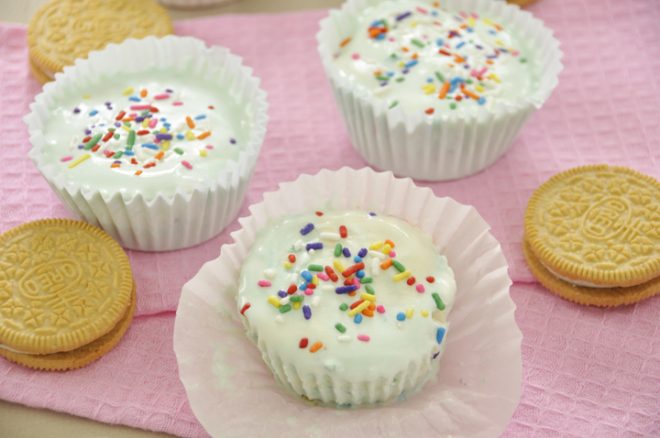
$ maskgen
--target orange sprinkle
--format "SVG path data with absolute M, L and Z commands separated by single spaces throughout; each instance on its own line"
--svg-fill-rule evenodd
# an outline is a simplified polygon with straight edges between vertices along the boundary
M 486 61 L 487 64 L 491 65 L 495 62 L 494 61 L 489 59 L 489 60 Z
M 138 176 L 142 174 L 144 172 L 141 170 L 137 170 L 135 173 L 136 176 Z
M 500 25 L 496 23 L 493 23 L 493 25 L 498 31 L 502 31 L 503 29 L 504 28 Z
M 407 52 L 410 50 L 406 47 L 402 47 L 401 49 L 403 52 Z
M 465 87 L 462 83 L 461 85 L 461 89 L 464 94 L 469 97 L 473 99 L 477 100 L 479 99 L 479 95 L 478 95 Z
M 135 158 L 131 158 L 131 164 L 136 165 L 138 164 L 138 162 Z
M 197 136 L 197 139 L 200 140 L 204 139 L 210 136 L 211 134 L 211 132 L 210 131 L 206 131 Z
M 373 310 L 365 309 L 362 312 L 363 315 L 368 317 L 372 317 L 374 316 L 374 312 Z
M 455 55 L 454 60 L 457 64 L 460 64 L 465 62 L 465 59 L 458 55 Z
M 383 270 L 385 270 L 392 266 L 392 261 L 391 259 L 387 259 L 380 264 L 380 268 Z
M 356 292 L 354 291 L 350 292 L 346 295 L 348 295 L 352 297 L 356 295 Z
M 419 54 L 415 53 L 411 56 L 413 60 L 417 60 L 418 59 L 418 55 Z
M 111 168 L 116 168 L 120 167 L 120 163 L 113 163 L 111 166 Z
M 160 160 L 162 159 L 164 155 L 164 151 L 161 150 L 161 151 L 157 153 L 154 157 L 155 159 Z
M 369 28 L 369 34 L 371 38 L 374 38 L 381 34 L 381 30 L 378 28 L 373 27 L 375 28 Z
M 148 93 L 146 89 L 142 89 L 140 92 L 140 96 L 143 98 L 147 97 Z
M 377 308 L 376 307 L 375 303 L 370 303 L 367 309 L 368 310 L 373 311 Z
M 343 40 L 340 44 L 340 48 L 342 48 L 349 44 L 351 41 L 351 37 L 347 37 L 347 38 Z
M 319 341 L 317 341 L 310 347 L 309 351 L 312 353 L 314 353 L 323 348 L 323 343 Z
M 443 84 L 438 96 L 439 99 L 444 99 L 446 96 L 450 88 L 450 84 L 449 81 L 445 81 Z
M 187 124 L 190 129 L 194 129 L 196 125 L 195 124 L 191 117 L 187 116 L 186 117 L 186 122 Z
M 395 248 L 396 246 L 394 242 L 389 239 L 388 239 L 384 241 L 386 242 L 385 243 L 389 245 L 391 248 Z
M 434 108 L 427 108 L 425 111 L 426 114 L 428 115 L 432 115 L 434 112 Z

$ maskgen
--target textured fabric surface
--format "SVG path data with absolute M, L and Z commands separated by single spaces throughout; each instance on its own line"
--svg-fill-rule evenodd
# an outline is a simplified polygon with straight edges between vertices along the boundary
M 660 7 L 654 0 L 542 0 L 528 8 L 554 30 L 563 48 L 565 69 L 557 89 L 545 106 L 530 119 L 508 154 L 479 175 L 453 182 L 427 184 L 438 196 L 450 196 L 462 203 L 474 205 L 490 224 L 509 261 L 517 319 L 523 333 L 523 389 L 520 403 L 504 436 L 544 437 L 549 436 L 660 436 L 660 296 L 622 309 L 604 310 L 579 307 L 559 299 L 539 286 L 526 268 L 521 252 L 522 220 L 527 200 L 534 188 L 558 171 L 581 164 L 604 162 L 629 166 L 658 178 L 660 174 Z M 138 315 L 122 343 L 101 360 L 84 369 L 63 374 L 38 373 L 0 361 L 0 397 L 15 402 L 67 412 L 104 421 L 189 436 L 206 435 L 191 412 L 178 379 L 172 345 L 173 320 L 181 286 L 196 273 L 202 263 L 214 258 L 237 225 L 236 220 L 222 235 L 193 249 L 161 254 L 130 252 L 138 289 Z M 228 16 L 176 23 L 176 34 L 197 36 L 210 44 L 226 45 L 256 71 L 269 95 L 270 119 L 266 140 L 241 214 L 246 214 L 248 205 L 261 199 L 263 191 L 275 190 L 278 182 L 295 179 L 300 173 L 316 173 L 320 168 L 361 167 L 366 165 L 352 149 L 315 51 L 315 34 L 323 11 L 276 15 Z M 0 232 L 26 221 L 46 217 L 70 217 L 26 156 L 30 144 L 21 119 L 40 86 L 29 74 L 24 27 L 0 25 L 0 144 L 5 158 L 0 180 Z

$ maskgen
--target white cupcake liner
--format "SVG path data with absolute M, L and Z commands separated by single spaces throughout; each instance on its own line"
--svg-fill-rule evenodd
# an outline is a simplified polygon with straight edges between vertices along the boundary
M 497 240 L 490 234 L 488 225 L 473 207 L 462 205 L 448 198 L 437 198 L 430 189 L 416 187 L 410 179 L 395 179 L 391 172 L 379 173 L 367 168 L 359 170 L 344 168 L 337 171 L 323 170 L 314 176 L 303 175 L 293 182 L 281 184 L 279 190 L 264 194 L 264 201 L 250 207 L 251 216 L 239 219 L 242 228 L 231 234 L 234 242 L 223 246 L 219 258 L 205 264 L 194 278 L 184 285 L 175 321 L 174 344 L 180 375 L 194 413 L 208 432 L 216 436 L 254 436 L 267 431 L 270 436 L 336 436 L 349 433 L 353 436 L 421 436 L 492 437 L 503 431 L 519 400 L 522 372 L 520 343 L 522 336 L 514 320 L 515 306 L 509 296 L 510 279 L 507 273 L 507 264 Z M 446 350 L 439 364 L 439 372 L 416 394 L 403 401 L 370 409 L 330 409 L 307 402 L 282 388 L 275 380 L 297 383 L 286 371 L 286 364 L 280 364 L 266 353 L 265 360 L 273 362 L 274 374 L 266 366 L 259 350 L 246 335 L 237 307 L 236 297 L 241 267 L 258 232 L 274 218 L 317 210 L 348 210 L 352 209 L 371 211 L 404 219 L 430 235 L 438 251 L 445 255 L 454 272 L 457 285 L 456 301 L 447 321 L 451 326 L 446 339 Z M 326 388 L 343 383 L 323 378 Z M 371 390 L 366 382 L 360 390 Z
M 430 119 L 421 113 L 407 114 L 401 106 L 389 109 L 385 100 L 374 96 L 345 75 L 341 75 L 334 63 L 333 57 L 340 42 L 356 30 L 356 17 L 365 8 L 380 3 L 385 0 L 347 0 L 340 10 L 332 10 L 329 16 L 321 21 L 317 40 L 320 57 L 351 138 L 354 147 L 368 163 L 381 169 L 392 170 L 396 175 L 407 176 L 420 180 L 439 181 L 459 178 L 479 172 L 493 163 L 507 151 L 519 131 L 531 114 L 542 106 L 558 83 L 558 76 L 563 67 L 561 63 L 562 54 L 552 32 L 530 13 L 503 2 L 488 0 L 446 0 L 441 3 L 444 10 L 457 11 L 475 11 L 481 15 L 497 19 L 504 27 L 514 29 L 521 40 L 530 41 L 536 49 L 533 55 L 541 77 L 536 91 L 514 102 L 497 104 L 484 116 L 466 115 L 455 112 L 445 112 Z
M 243 66 L 241 58 L 220 47 L 206 47 L 202 41 L 189 37 L 169 36 L 162 38 L 129 39 L 120 44 L 111 44 L 102 50 L 90 53 L 87 59 L 78 59 L 74 65 L 55 75 L 56 80 L 45 85 L 30 107 L 31 111 L 24 119 L 28 129 L 32 146 L 29 156 L 52 188 L 71 211 L 88 222 L 102 228 L 127 248 L 148 251 L 165 251 L 196 245 L 216 235 L 235 218 L 239 210 L 265 135 L 267 116 L 266 93 L 259 88 L 259 79 L 253 76 L 250 68 Z M 133 194 L 97 190 L 91 181 L 88 185 L 66 182 L 62 173 L 54 163 L 48 163 L 39 151 L 46 146 L 44 130 L 52 108 L 57 107 L 59 101 L 74 90 L 84 92 L 86 88 L 109 76 L 125 73 L 137 73 L 157 70 L 183 74 L 185 68 L 187 76 L 194 70 L 192 81 L 196 78 L 208 80 L 227 90 L 242 104 L 251 108 L 251 126 L 246 144 L 235 161 L 228 163 L 215 180 L 209 180 L 202 188 L 186 191 L 179 189 L 173 193 L 159 193 L 150 198 L 139 193 Z

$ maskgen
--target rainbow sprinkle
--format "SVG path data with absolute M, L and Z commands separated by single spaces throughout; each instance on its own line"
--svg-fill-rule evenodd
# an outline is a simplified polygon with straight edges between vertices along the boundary
M 409 72 L 421 65 L 432 72 L 419 86 L 420 93 L 426 97 L 428 104 L 423 111 L 430 117 L 439 109 L 434 106 L 440 101 L 448 101 L 448 107 L 452 110 L 469 102 L 478 106 L 488 105 L 487 95 L 497 88 L 503 81 L 495 72 L 499 63 L 505 59 L 518 58 L 517 65 L 529 62 L 518 49 L 507 46 L 501 34 L 504 30 L 503 26 L 487 18 L 480 17 L 475 13 L 441 11 L 437 2 L 430 8 L 415 7 L 408 10 L 399 10 L 371 21 L 366 28 L 366 36 L 371 42 L 370 46 L 384 49 L 389 55 L 382 59 L 373 60 L 364 53 L 356 52 L 357 39 L 349 37 L 340 42 L 337 57 L 344 53 L 352 60 L 360 64 L 360 70 L 366 65 L 370 66 L 373 79 L 382 91 L 404 82 L 415 81 L 416 87 L 419 79 L 410 77 Z M 391 98 L 388 105 L 391 110 L 399 105 L 399 100 Z M 435 71 L 439 65 L 442 71 Z
M 437 309 L 444 310 L 445 306 L 438 292 L 425 293 L 437 280 L 432 276 L 415 276 L 395 254 L 396 243 L 388 239 L 371 243 L 368 247 L 350 249 L 348 243 L 327 247 L 315 240 L 314 234 L 322 235 L 328 231 L 320 231 L 314 223 L 306 222 L 298 228 L 300 236 L 313 240 L 306 243 L 300 240 L 286 250 L 283 263 L 288 272 L 280 284 L 274 279 L 281 278 L 274 267 L 267 267 L 263 272 L 265 279 L 257 280 L 257 286 L 266 290 L 263 299 L 271 306 L 277 321 L 284 322 L 288 318 L 300 317 L 308 321 L 315 317 L 312 308 L 318 306 L 323 294 L 334 293 L 342 299 L 337 312 L 353 324 L 336 321 L 332 323 L 339 341 L 346 342 L 356 339 L 366 344 L 373 340 L 366 333 L 354 333 L 369 318 L 387 318 L 387 309 L 379 302 L 379 294 L 373 286 L 373 278 L 380 272 L 389 272 L 393 283 L 404 280 L 411 293 L 429 295 Z M 416 316 L 416 310 L 411 307 L 392 309 L 396 324 L 401 328 Z M 308 251 L 326 251 L 333 256 L 332 266 L 311 262 Z M 314 353 L 328 347 L 320 340 L 316 340 L 307 351 Z M 350 234 L 349 228 L 343 224 L 338 231 L 339 238 L 347 238 Z M 307 349 L 310 340 L 304 336 L 299 339 L 299 349 Z M 441 326 L 436 333 L 436 340 L 439 344 L 444 337 L 445 329 Z M 424 318 L 429 317 L 430 311 L 422 308 L 417 314 Z M 344 264 L 341 260 L 346 260 L 346 250 L 350 255 L 351 264 Z M 251 307 L 247 304 L 242 307 L 240 314 L 246 317 L 245 311 Z
M 67 155 L 60 158 L 60 162 L 67 163 L 68 169 L 73 169 L 93 157 L 98 157 L 108 161 L 108 166 L 116 171 L 127 170 L 131 175 L 139 176 L 146 170 L 157 166 L 162 162 L 178 159 L 182 167 L 189 170 L 193 169 L 192 163 L 185 156 L 206 158 L 216 150 L 213 145 L 201 141 L 214 136 L 214 132 L 203 122 L 209 118 L 207 113 L 190 114 L 181 120 L 174 120 L 167 117 L 168 108 L 185 105 L 182 101 L 173 101 L 174 89 L 152 90 L 144 88 L 126 87 L 121 94 L 125 97 L 124 104 L 107 102 L 83 112 L 78 106 L 70 112 L 78 117 L 90 117 L 89 125 L 85 128 L 83 137 L 77 145 L 81 155 Z M 235 144 L 237 140 L 230 138 L 230 143 Z M 215 109 L 214 105 L 208 105 L 209 110 Z

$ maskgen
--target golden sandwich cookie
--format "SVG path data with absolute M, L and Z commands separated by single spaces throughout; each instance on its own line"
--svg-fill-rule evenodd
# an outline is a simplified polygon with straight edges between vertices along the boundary
M 47 219 L 21 225 L 0 235 L 0 356 L 31 368 L 47 370 L 67 370 L 81 367 L 99 358 L 117 344 L 130 324 L 135 306 L 135 289 L 128 257 L 121 247 L 110 236 L 100 229 L 81 221 L 58 219 Z
M 507 0 L 507 2 L 511 4 L 515 4 L 521 7 L 524 7 L 530 4 L 535 2 L 537 0 Z
M 532 272 L 545 287 L 566 299 L 581 304 L 609 307 L 636 302 L 660 292 L 660 181 L 628 168 L 604 165 L 590 165 L 571 169 L 556 175 L 543 184 L 532 194 L 525 215 L 524 254 Z
M 109 43 L 118 43 L 128 38 L 143 38 L 150 35 L 164 36 L 172 33 L 172 24 L 167 11 L 153 0 L 50 0 L 35 13 L 28 26 L 28 47 L 32 70 L 42 74 L 36 79 L 52 78 L 56 72 L 60 72 L 66 65 L 72 65 L 77 58 L 85 58 L 90 51 L 102 49 Z

